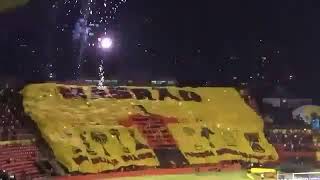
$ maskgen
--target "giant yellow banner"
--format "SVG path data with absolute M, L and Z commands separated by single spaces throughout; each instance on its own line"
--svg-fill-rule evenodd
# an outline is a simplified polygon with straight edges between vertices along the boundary
M 22 6 L 28 3 L 30 1 L 28 0 L 1 0 L 0 3 L 0 12 L 9 10 L 10 9 L 14 9 L 14 8 Z
M 234 88 L 188 88 L 166 87 L 159 88 L 145 87 L 110 87 L 102 89 L 92 86 L 77 86 L 49 83 L 28 85 L 23 89 L 24 103 L 25 110 L 37 124 L 44 138 L 52 148 L 57 160 L 71 172 L 77 171 L 88 173 L 96 173 L 132 165 L 141 166 L 154 166 L 167 167 L 214 163 L 225 160 L 241 160 L 255 162 L 263 162 L 277 160 L 278 156 L 273 146 L 266 141 L 263 132 L 263 121 L 243 100 Z

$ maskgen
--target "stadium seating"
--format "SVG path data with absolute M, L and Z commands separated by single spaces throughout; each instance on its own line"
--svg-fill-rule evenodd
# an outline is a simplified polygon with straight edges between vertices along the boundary
M 311 133 L 310 130 L 295 130 L 289 129 L 291 130 L 281 129 L 272 129 L 267 132 L 266 133 L 267 138 L 271 143 L 276 145 L 279 146 L 283 146 L 284 151 L 314 151 L 315 146 L 314 148 L 313 138 Z
M 23 116 L 23 109 L 19 108 L 18 104 L 20 103 L 18 98 L 16 98 L 20 96 L 18 94 L 9 89 L 3 89 L 1 90 L 0 99 L 0 141 L 4 141 L 17 139 L 16 138 L 16 136 L 19 131 L 24 129 L 25 116 Z
M 33 178 L 38 177 L 40 176 L 39 171 L 36 165 L 35 164 L 38 154 L 39 153 L 37 147 L 33 144 L 25 144 L 27 145 L 19 144 L 7 144 L 5 145 L 0 145 L 0 169 L 4 170 L 10 174 L 14 174 L 18 179 L 22 176 Z
M 270 129 L 265 132 L 268 141 L 274 145 L 279 155 L 279 159 L 282 160 L 287 160 L 291 158 L 307 158 L 316 160 L 316 154 L 317 148 L 314 143 L 313 140 L 313 135 L 311 130 L 303 129 Z

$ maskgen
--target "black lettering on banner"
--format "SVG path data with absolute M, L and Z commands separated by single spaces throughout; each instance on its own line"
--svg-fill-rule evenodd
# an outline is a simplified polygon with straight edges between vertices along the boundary
M 150 114 L 145 108 L 143 105 L 133 105 L 133 107 L 137 107 L 140 111 L 146 114 Z
M 245 133 L 244 135 L 246 139 L 249 143 L 251 147 L 251 149 L 255 152 L 263 153 L 266 151 L 260 146 L 259 141 L 259 134 L 257 133 Z
M 88 98 L 87 97 L 87 96 L 84 92 L 82 88 L 71 88 L 71 90 L 72 94 L 76 97 L 80 97 L 84 99 Z
M 59 85 L 58 89 L 60 93 L 63 97 L 68 99 L 73 98 L 78 98 L 80 97 L 86 99 L 87 97 L 84 92 L 82 88 L 71 88 L 60 86 Z
M 230 149 L 224 148 L 222 149 L 220 149 L 216 151 L 218 155 L 229 154 L 235 155 L 239 155 L 245 158 L 254 158 L 259 160 L 265 158 L 265 156 L 258 156 L 250 154 L 245 153 L 238 151 Z
M 102 157 L 100 157 L 100 161 L 103 163 L 106 163 L 107 162 L 106 158 Z
M 177 97 L 176 97 L 169 92 L 168 89 L 164 88 L 157 88 L 157 89 L 159 93 L 159 100 L 163 100 L 162 101 L 166 98 L 168 97 L 175 100 L 179 101 L 181 100 Z
M 60 94 L 65 98 L 73 98 L 73 95 L 70 89 L 66 87 L 60 86 L 58 88 Z
M 138 161 L 139 159 L 137 156 L 133 155 L 132 158 L 134 161 Z
M 82 164 L 84 161 L 89 161 L 89 160 L 87 156 L 79 155 L 81 156 L 79 156 L 75 158 L 73 158 L 74 162 L 78 165 Z
M 113 164 L 111 165 L 115 166 L 120 163 L 119 162 L 119 161 L 115 159 L 113 159 L 110 161 L 109 159 L 107 160 L 108 164 Z
M 112 88 L 108 88 L 109 94 L 111 94 L 112 97 L 118 99 L 128 99 L 132 98 L 132 96 L 128 90 L 127 88 L 119 87 L 115 87 L 117 88 L 110 87 Z
M 97 154 L 94 150 L 90 149 L 86 149 L 87 153 L 91 155 L 92 156 L 98 155 Z
M 86 136 L 85 138 L 86 132 L 85 130 L 84 132 L 80 134 L 80 137 L 82 141 L 86 141 Z
M 130 161 L 131 159 L 130 155 L 124 155 L 120 157 L 126 162 Z
M 132 138 L 134 139 L 136 146 L 136 148 L 134 149 L 138 150 L 145 149 L 149 149 L 149 147 L 147 145 L 143 144 L 137 140 L 136 136 L 135 138 L 135 134 L 134 130 L 130 129 L 129 128 L 129 133 Z
M 145 154 L 139 154 L 138 157 L 138 159 L 146 159 L 147 157 L 147 155 Z
M 156 100 L 154 99 L 153 98 L 151 92 L 146 89 L 136 88 L 130 90 L 135 94 L 136 98 L 136 99 L 140 100 L 145 99 L 152 100 Z
M 93 150 L 92 150 L 89 142 L 85 141 L 83 141 L 83 145 L 87 146 L 86 147 L 86 152 L 91 155 L 97 155 L 97 153 Z
M 93 165 L 94 164 L 103 163 L 107 163 L 112 165 L 114 166 L 118 164 L 119 163 L 118 160 L 114 159 L 108 159 L 101 157 L 95 157 L 97 158 L 92 158 L 91 160 Z
M 91 139 L 96 142 L 100 144 L 103 150 L 105 155 L 107 156 L 111 156 L 110 155 L 104 146 L 107 143 L 108 139 L 107 135 L 101 132 L 94 131 L 92 132 L 91 133 Z
M 138 88 L 129 89 L 124 87 L 109 87 L 105 90 L 106 89 L 100 89 L 96 87 L 91 87 L 91 98 L 95 99 L 100 98 L 106 98 L 125 99 L 129 99 L 133 98 L 132 92 L 134 94 L 137 100 L 141 100 L 145 99 L 152 100 L 157 100 L 152 97 L 152 94 L 148 89 Z M 170 98 L 179 101 L 181 100 L 186 101 L 202 102 L 202 100 L 201 96 L 194 92 L 190 91 L 180 90 L 178 92 L 180 97 L 172 95 L 167 88 L 156 88 L 154 89 L 158 90 L 159 96 L 159 100 L 163 100 L 162 101 L 166 98 Z M 83 88 L 79 87 L 74 88 L 72 87 L 59 86 L 58 88 L 59 92 L 63 97 L 67 99 L 76 98 L 81 98 L 85 99 L 89 97 L 85 94 Z
M 244 133 L 244 135 L 247 140 L 247 141 L 252 142 L 259 142 L 259 134 L 257 133 Z
M 76 147 L 73 146 L 72 149 L 73 154 L 77 154 L 82 152 L 82 150 L 80 148 Z
M 154 155 L 150 152 L 145 153 L 136 155 L 138 156 L 134 155 L 124 155 L 120 157 L 126 162 L 131 161 L 137 161 L 149 158 L 154 158 Z
M 91 90 L 91 97 L 95 99 L 98 98 L 105 98 L 109 96 L 106 91 L 102 89 L 98 89 L 97 87 L 92 87 Z
M 89 142 L 85 141 L 84 143 L 83 141 L 83 145 L 85 145 L 87 149 L 91 149 L 89 148 L 91 147 Z
M 251 147 L 254 152 L 263 153 L 265 153 L 265 150 L 261 147 L 259 143 L 254 142 L 254 143 L 251 144 Z
M 201 102 L 202 100 L 201 96 L 197 94 L 194 92 L 182 90 L 179 90 L 179 94 L 182 98 L 184 101 L 190 101 Z
M 126 162 L 130 161 L 134 161 L 135 159 L 134 155 L 125 155 L 121 156 L 124 161 Z
M 151 158 L 155 158 L 155 156 L 150 152 L 142 154 L 142 157 L 139 159 L 146 159 Z M 139 155 L 138 154 L 138 156 L 139 156 Z
M 213 152 L 211 151 L 206 151 L 204 152 L 186 152 L 185 155 L 191 157 L 203 158 L 213 156 L 215 156 Z
M 202 127 L 201 132 L 201 137 L 203 137 L 207 139 L 209 144 L 211 148 L 215 148 L 214 144 L 210 141 L 210 136 L 215 134 L 214 133 L 214 132 L 208 128 L 206 127 Z
M 98 158 L 93 158 L 91 159 L 92 163 L 93 164 L 97 164 L 101 162 L 101 157 L 96 157 Z
M 110 129 L 109 132 L 112 136 L 115 136 L 121 146 L 122 146 L 123 152 L 127 153 L 131 153 L 130 152 L 129 148 L 125 146 L 122 142 L 120 138 L 120 133 L 118 129 Z

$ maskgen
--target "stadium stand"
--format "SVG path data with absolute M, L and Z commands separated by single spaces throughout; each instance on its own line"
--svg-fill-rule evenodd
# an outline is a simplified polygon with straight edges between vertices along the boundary
M 32 179 L 37 178 L 42 176 L 37 165 L 37 162 L 39 158 L 39 150 L 36 144 L 35 139 L 34 129 L 30 129 L 30 123 L 32 123 L 27 117 L 24 113 L 22 103 L 22 96 L 16 91 L 12 89 L 1 89 L 0 92 L 0 168 L 4 175 L 13 176 L 17 179 Z
M 277 164 L 280 165 L 280 169 L 286 172 L 303 172 L 308 171 L 319 168 L 319 163 L 318 150 L 316 141 L 315 137 L 316 133 L 310 129 L 283 129 L 278 128 L 276 129 L 266 129 L 265 133 L 267 138 L 269 142 L 273 144 L 276 149 L 279 156 L 279 160 Z
M 38 154 L 39 153 L 37 147 L 33 144 L 12 144 L 11 143 L 4 145 L 0 145 L 0 169 L 4 170 L 10 174 L 14 174 L 17 179 L 22 179 L 22 177 L 29 178 L 35 178 L 40 176 L 39 170 L 38 169 L 36 165 L 36 162 Z
M 109 174 L 101 177 L 119 177 L 126 174 L 138 175 L 144 172 L 154 174 L 198 171 L 218 171 L 239 168 L 239 164 L 248 167 L 253 164 L 259 165 L 273 162 L 277 163 L 291 159 L 308 158 L 317 161 L 320 141 L 316 132 L 310 129 L 264 128 L 263 121 L 259 116 L 253 106 L 240 96 L 237 91 L 231 88 L 207 88 L 147 87 L 109 87 L 103 90 L 93 86 L 70 85 L 49 83 L 26 86 L 20 94 L 9 89 L 1 93 L 0 100 L 0 169 L 14 175 L 18 178 L 25 177 L 32 179 L 45 176 L 70 174 L 74 175 L 104 173 Z
M 305 151 L 315 151 L 315 148 L 313 140 L 312 130 L 302 129 L 270 129 L 266 134 L 267 138 L 272 144 L 283 147 L 283 150 L 292 152 Z
M 268 143 L 264 136 L 262 119 L 244 101 L 236 90 L 232 88 L 213 88 L 141 87 L 109 87 L 105 89 L 99 89 L 93 86 L 81 86 L 46 83 L 26 86 L 23 90 L 23 106 L 25 111 L 37 125 L 42 137 L 51 148 L 55 158 L 69 173 L 95 173 L 138 169 L 135 167 L 154 168 L 178 168 L 204 166 L 219 164 L 223 162 L 237 162 L 244 161 L 253 163 L 274 161 L 278 159 L 277 153 L 272 145 Z M 220 169 L 231 167 L 234 163 L 225 163 Z
M 12 89 L 2 89 L 0 92 L 0 140 L 3 141 L 21 139 L 29 139 L 33 138 L 32 133 L 29 132 L 30 129 L 29 129 L 27 117 L 24 114 L 23 106 L 21 105 L 22 99 L 21 95 L 17 94 L 19 93 Z

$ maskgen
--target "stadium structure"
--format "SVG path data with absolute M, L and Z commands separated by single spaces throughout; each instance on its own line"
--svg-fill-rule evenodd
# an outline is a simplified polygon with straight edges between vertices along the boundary
M 265 133 L 263 120 L 246 102 L 236 89 L 224 87 L 188 87 L 164 86 L 112 86 L 100 87 L 86 84 L 54 83 L 28 84 L 16 95 L 12 90 L 5 94 L 2 104 L 6 111 L 3 116 L 8 120 L 2 122 L 5 128 L 1 129 L 2 139 L 0 146 L 0 167 L 2 175 L 18 179 L 39 179 L 47 177 L 54 177 L 58 179 L 95 179 L 133 177 L 142 178 L 142 176 L 188 174 L 204 172 L 221 172 L 238 171 L 251 165 L 260 166 L 274 165 L 287 155 L 279 157 L 279 149 Z

